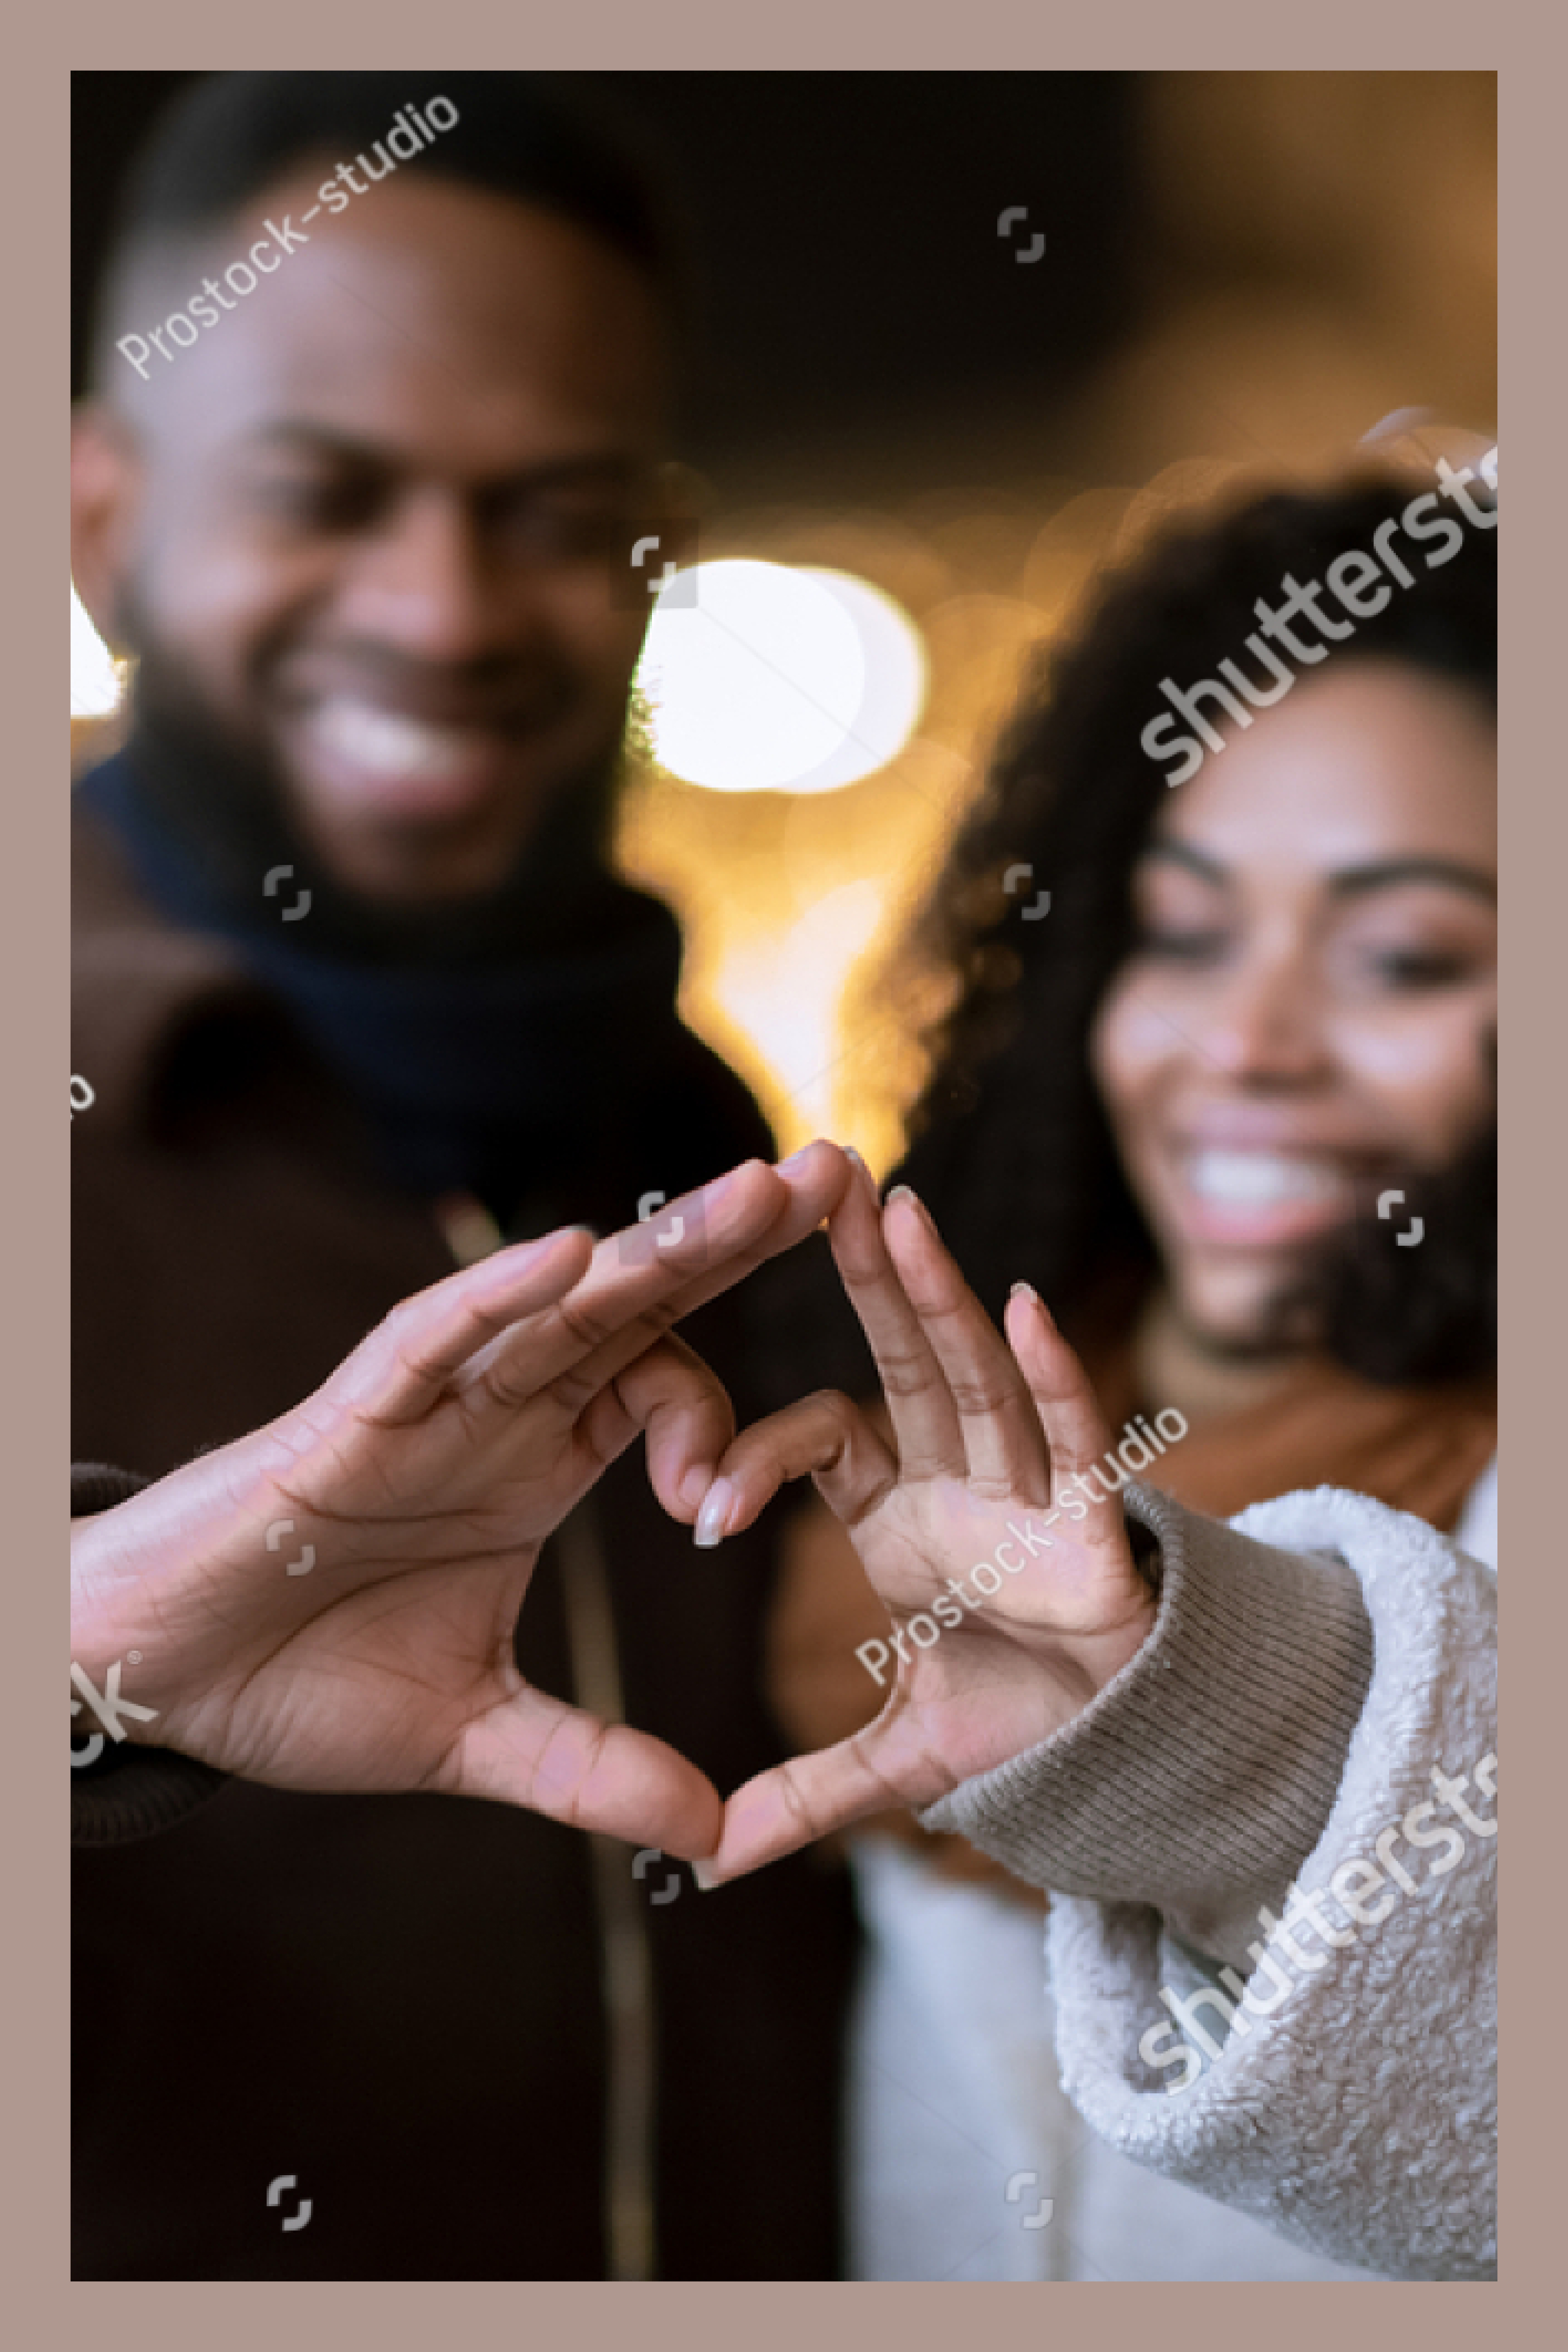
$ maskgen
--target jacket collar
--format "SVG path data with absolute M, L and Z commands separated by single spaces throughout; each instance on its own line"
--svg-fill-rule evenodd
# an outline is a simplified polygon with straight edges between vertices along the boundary
M 158 914 L 140 893 L 112 833 L 100 822 L 78 809 L 72 821 L 72 955 L 71 1073 L 91 1087 L 94 1098 L 88 1113 L 100 1128 L 141 1125 L 172 1081 L 178 1048 L 203 1028 L 230 1025 L 279 1041 L 287 1029 L 286 1018 L 221 942 L 173 926 Z

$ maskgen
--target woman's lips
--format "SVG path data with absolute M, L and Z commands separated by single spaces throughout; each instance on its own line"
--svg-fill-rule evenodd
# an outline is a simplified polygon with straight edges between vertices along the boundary
M 1310 1239 L 1344 1223 L 1353 1214 L 1357 1192 L 1349 1169 L 1342 1160 L 1322 1155 L 1253 1148 L 1203 1146 L 1182 1150 L 1174 1159 L 1174 1211 L 1183 1233 L 1188 1239 L 1257 1247 L 1281 1246 Z

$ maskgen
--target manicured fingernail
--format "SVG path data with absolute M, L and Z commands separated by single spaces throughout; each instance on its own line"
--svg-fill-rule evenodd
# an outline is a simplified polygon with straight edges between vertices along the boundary
M 713 1483 L 700 1508 L 694 1532 L 695 1546 L 704 1549 L 714 1548 L 723 1539 L 727 1518 L 737 1497 L 735 1486 L 731 1480 L 721 1477 Z
M 934 1225 L 928 1210 L 910 1186 L 900 1183 L 893 1188 L 885 1197 L 884 1207 L 902 1202 L 910 1208 L 928 1229 L 934 1231 Z
M 1032 1285 L 1021 1279 L 1013 1284 L 1009 1294 L 1011 1297 L 1025 1297 L 1038 1301 L 1038 1295 Z
M 787 1174 L 798 1169 L 805 1161 L 810 1152 L 816 1146 L 812 1143 L 801 1148 L 784 1160 L 776 1163 L 777 1172 Z
M 863 1188 L 868 1192 L 874 1202 L 879 1199 L 877 1185 L 866 1161 L 860 1153 L 852 1147 L 845 1146 L 845 1156 L 852 1165 Z
M 717 1474 L 715 1465 L 710 1464 L 700 1465 L 689 1471 L 677 1490 L 679 1500 L 695 1512 L 700 1511 L 702 1502 L 715 1481 Z
M 712 1876 L 706 1865 L 700 1862 L 693 1862 L 689 1865 L 694 1882 L 700 1891 L 711 1891 L 719 1885 L 725 1883 Z

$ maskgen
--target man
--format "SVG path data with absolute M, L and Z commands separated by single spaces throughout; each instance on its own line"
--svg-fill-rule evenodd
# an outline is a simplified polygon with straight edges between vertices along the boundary
M 667 490 L 678 273 L 652 184 L 624 142 L 528 76 L 228 75 L 202 85 L 161 134 L 134 184 L 102 299 L 93 386 L 73 436 L 73 577 L 100 628 L 139 665 L 128 747 L 78 789 L 75 1070 L 95 1092 L 74 1128 L 75 1457 L 153 1476 L 293 1407 L 395 1302 L 483 1249 L 578 1219 L 607 1231 L 769 1145 L 750 1098 L 675 1018 L 679 940 L 668 911 L 613 880 L 606 862 L 629 681 L 648 610 L 636 542 L 679 543 Z M 663 1858 L 496 1804 L 291 1793 L 236 1780 L 162 1835 L 78 1856 L 78 2277 L 803 2277 L 836 2273 L 836 2049 L 850 1935 L 839 1887 L 817 1864 L 792 1863 L 710 1906 Z M 755 1690 L 768 1559 L 752 1539 L 710 1561 L 663 1516 L 635 1458 L 616 1465 L 544 1550 L 516 1644 L 527 1680 L 665 1738 L 725 1790 L 779 1752 Z M 693 1332 L 747 1413 L 744 1293 L 705 1309 Z M 311 2209 L 291 2230 L 268 2188 L 287 2175 Z M 288 1573 L 288 1534 L 257 1573 Z

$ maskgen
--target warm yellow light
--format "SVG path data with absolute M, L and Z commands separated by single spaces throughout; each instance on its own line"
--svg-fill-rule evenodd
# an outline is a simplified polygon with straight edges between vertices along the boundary
M 102 716 L 116 710 L 122 692 L 121 674 L 71 585 L 70 709 L 72 718 Z
M 874 936 L 884 911 L 885 892 L 878 881 L 860 878 L 828 892 L 784 934 L 742 940 L 732 947 L 712 976 L 712 993 L 767 1059 L 771 1110 L 781 1126 L 789 1128 L 791 1143 L 832 1129 L 843 1047 L 837 1035 L 837 1014 L 846 976 Z
M 906 743 L 919 719 L 925 694 L 925 663 L 918 631 L 900 606 L 862 580 L 827 570 L 736 560 L 701 564 L 671 579 L 656 604 L 637 677 L 651 707 L 655 753 L 663 769 L 689 782 L 721 791 L 816 793 L 837 790 L 884 767 Z

